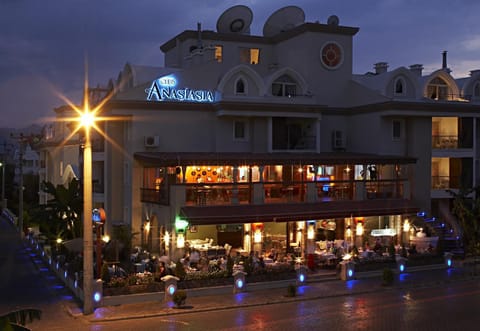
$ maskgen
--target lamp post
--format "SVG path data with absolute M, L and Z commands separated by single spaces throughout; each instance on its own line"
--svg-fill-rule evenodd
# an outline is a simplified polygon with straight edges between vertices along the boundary
M 2 209 L 5 208 L 6 208 L 5 199 L 5 169 L 6 165 L 4 162 L 0 162 L 0 166 L 2 169 L 2 178 L 1 195 L 1 205 Z
M 84 157 L 83 164 L 83 221 L 84 225 L 83 232 L 83 279 L 84 307 L 83 312 L 85 315 L 93 313 L 93 248 L 92 213 L 92 155 L 90 133 L 90 128 L 94 123 L 95 118 L 93 113 L 89 111 L 87 104 L 81 118 L 81 125 L 84 129 L 85 134 L 85 138 L 83 156 Z

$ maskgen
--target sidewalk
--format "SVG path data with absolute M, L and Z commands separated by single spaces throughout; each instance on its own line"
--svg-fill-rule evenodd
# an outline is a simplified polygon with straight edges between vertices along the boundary
M 68 310 L 73 316 L 82 317 L 91 322 L 103 322 L 150 317 L 201 312 L 264 305 L 269 305 L 295 301 L 316 300 L 334 296 L 355 295 L 397 289 L 434 286 L 448 282 L 478 279 L 478 276 L 461 266 L 448 269 L 442 265 L 435 265 L 427 267 L 417 268 L 405 273 L 395 275 L 395 283 L 391 286 L 382 286 L 381 272 L 377 272 L 358 274 L 356 280 L 344 281 L 340 280 L 333 274 L 310 273 L 305 285 L 298 287 L 297 296 L 293 297 L 287 297 L 287 287 L 275 289 L 257 289 L 249 291 L 248 283 L 246 292 L 234 294 L 232 285 L 231 295 L 225 294 L 215 294 L 200 296 L 188 297 L 184 308 L 174 308 L 172 302 L 155 301 L 97 308 L 92 315 L 83 316 L 81 308 L 77 305 L 71 305 Z

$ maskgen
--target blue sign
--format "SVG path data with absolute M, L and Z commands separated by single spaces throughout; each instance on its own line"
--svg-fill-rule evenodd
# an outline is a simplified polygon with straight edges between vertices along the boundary
M 177 88 L 177 81 L 175 77 L 171 75 L 167 75 L 159 78 L 153 81 L 151 87 L 146 89 L 147 97 L 146 99 L 149 101 L 162 101 L 171 100 L 175 101 L 198 102 L 214 102 L 214 93 L 209 90 L 196 90 L 188 88 Z

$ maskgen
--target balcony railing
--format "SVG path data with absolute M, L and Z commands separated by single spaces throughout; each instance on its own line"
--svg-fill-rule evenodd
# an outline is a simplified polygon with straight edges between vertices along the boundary
M 459 147 L 458 142 L 458 136 L 454 135 L 433 135 L 432 138 L 432 148 L 439 149 L 455 149 Z
M 185 204 L 200 206 L 245 204 L 262 203 L 266 204 L 323 201 L 366 199 L 404 198 L 404 186 L 405 180 L 397 180 L 357 181 L 343 181 L 301 182 L 288 182 L 244 183 L 217 183 L 209 185 L 189 184 L 179 184 L 175 186 L 183 186 L 185 191 Z M 142 188 L 141 193 L 141 201 L 158 204 L 168 205 L 169 197 L 166 189 L 157 190 Z
M 451 189 L 459 189 L 461 186 L 461 177 L 459 176 L 432 176 L 432 189 L 438 190 Z

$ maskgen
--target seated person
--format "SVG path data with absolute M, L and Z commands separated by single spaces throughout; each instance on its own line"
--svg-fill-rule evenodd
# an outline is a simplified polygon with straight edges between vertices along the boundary
M 191 251 L 189 258 L 190 260 L 190 265 L 192 268 L 196 268 L 198 263 L 200 259 L 200 256 L 199 251 L 193 248 Z
M 267 257 L 273 260 L 274 261 L 278 260 L 277 259 L 277 255 L 278 257 L 276 250 L 273 248 L 272 248 L 269 253 Z
M 381 244 L 379 239 L 377 239 L 375 245 L 373 249 L 373 251 L 379 255 L 382 255 L 383 251 L 383 246 Z

